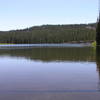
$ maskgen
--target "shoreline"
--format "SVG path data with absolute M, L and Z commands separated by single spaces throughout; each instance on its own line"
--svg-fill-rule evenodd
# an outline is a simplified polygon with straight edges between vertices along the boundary
M 71 41 L 73 42 L 69 42 L 57 43 L 48 43 L 50 42 L 46 43 L 17 43 L 18 44 L 86 44 L 96 42 L 94 41 L 86 41 L 88 42 L 82 41 L 77 41 L 79 42 L 75 41 Z M 16 45 L 16 43 L 5 43 L 0 43 L 0 45 Z

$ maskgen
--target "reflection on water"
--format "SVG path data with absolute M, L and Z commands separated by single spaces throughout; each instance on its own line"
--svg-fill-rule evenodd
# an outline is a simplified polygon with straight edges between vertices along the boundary
M 99 77 L 98 88 L 100 92 L 100 47 L 97 47 L 96 50 L 96 59 L 97 69 Z
M 70 47 L 68 48 L 36 48 L 20 49 L 8 49 L 0 50 L 0 55 L 4 55 L 3 56 L 5 55 L 18 57 L 22 57 L 33 60 L 38 60 L 46 62 L 53 61 L 87 61 L 94 62 L 95 60 L 95 52 L 93 52 L 93 49 L 89 47 L 84 47 L 82 48 L 78 47 L 80 48 L 76 47 Z
M 58 92 L 69 91 L 99 91 L 99 86 L 100 66 L 100 59 L 99 52 L 100 50 L 97 49 L 97 53 L 93 48 L 87 47 L 73 47 L 61 48 L 54 47 L 56 48 L 36 48 L 16 49 L 1 49 L 0 52 L 0 91 L 20 92 L 27 92 L 46 91 L 50 91 L 55 92 L 60 91 Z

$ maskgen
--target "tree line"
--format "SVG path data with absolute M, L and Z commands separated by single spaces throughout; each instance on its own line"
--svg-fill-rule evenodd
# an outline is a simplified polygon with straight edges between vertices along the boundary
M 28 44 L 37 43 L 59 43 L 76 42 L 90 42 L 95 40 L 96 36 L 96 24 L 94 23 L 92 24 L 83 24 L 67 25 L 48 25 L 36 26 L 29 28 L 28 28 L 21 30 L 4 31 L 0 31 L 0 43 L 10 43 L 19 44 L 23 44 L 30 43 Z

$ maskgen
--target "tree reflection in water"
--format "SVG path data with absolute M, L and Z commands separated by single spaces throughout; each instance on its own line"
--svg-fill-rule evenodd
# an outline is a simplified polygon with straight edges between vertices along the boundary
M 98 88 L 100 92 L 100 47 L 97 47 L 96 50 L 96 59 L 97 69 L 99 76 L 99 83 Z

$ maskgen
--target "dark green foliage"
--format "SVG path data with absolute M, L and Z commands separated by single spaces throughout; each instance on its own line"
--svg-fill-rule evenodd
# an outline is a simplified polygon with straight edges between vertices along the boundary
M 37 26 L 29 28 L 23 30 L 19 30 L 4 32 L 0 32 L 0 43 L 13 43 L 17 44 L 26 43 L 58 43 L 75 42 L 90 42 L 95 40 L 96 36 L 95 27 L 96 29 L 96 24 L 82 24 L 78 25 L 49 25 Z
M 97 45 L 100 45 L 100 17 L 97 24 L 96 35 L 96 39 Z

